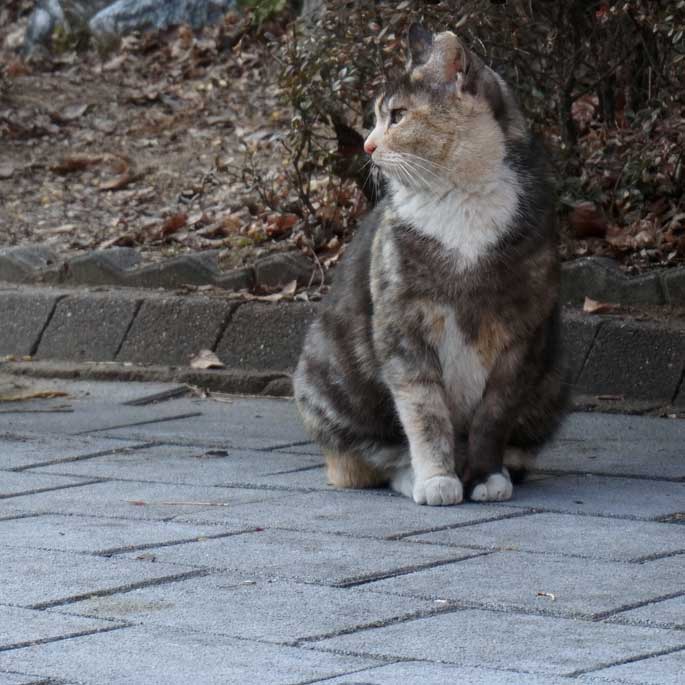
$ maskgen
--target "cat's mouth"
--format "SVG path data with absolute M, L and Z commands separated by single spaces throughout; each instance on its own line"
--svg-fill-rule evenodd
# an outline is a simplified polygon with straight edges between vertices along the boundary
M 448 170 L 426 158 L 410 153 L 401 153 L 390 151 L 382 151 L 378 149 L 374 153 L 372 159 L 385 175 L 405 186 L 418 190 L 429 190 L 439 188 L 448 185 L 446 174 Z

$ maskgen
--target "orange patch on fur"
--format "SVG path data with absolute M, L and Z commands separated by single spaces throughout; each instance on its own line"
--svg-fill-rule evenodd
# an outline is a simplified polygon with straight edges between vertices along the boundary
M 388 483 L 388 478 L 377 469 L 370 465 L 354 454 L 348 453 L 341 454 L 324 451 L 327 467 L 328 482 L 336 487 L 343 488 L 370 488 L 383 486 Z
M 511 334 L 508 328 L 500 321 L 492 315 L 485 315 L 481 319 L 476 347 L 481 361 L 486 369 L 491 369 L 500 353 L 506 348 L 511 339 Z

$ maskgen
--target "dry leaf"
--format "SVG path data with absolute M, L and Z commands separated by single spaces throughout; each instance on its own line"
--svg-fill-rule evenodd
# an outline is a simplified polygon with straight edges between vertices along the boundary
M 210 350 L 201 350 L 198 354 L 191 358 L 190 363 L 191 368 L 200 369 L 210 369 L 225 368 L 225 366 L 216 355 L 215 353 Z
M 617 307 L 615 304 L 603 303 L 590 298 L 586 296 L 583 307 L 583 312 L 596 314 L 601 313 L 605 313 L 614 311 Z
M 185 226 L 188 222 L 188 214 L 181 212 L 171 216 L 166 219 L 157 234 L 158 239 L 164 238 L 176 232 Z
M 598 211 L 593 202 L 584 202 L 576 205 L 569 216 L 569 223 L 575 238 L 580 239 L 595 237 L 602 238 L 606 236 L 607 230 L 607 222 Z
M 538 597 L 543 597 L 548 598 L 554 601 L 556 600 L 556 596 L 552 593 L 546 592 L 537 592 L 536 595 Z
M 120 190 L 129 184 L 135 178 L 131 171 L 130 161 L 128 159 L 121 157 L 110 156 L 109 160 L 115 172 L 119 174 L 117 177 L 109 181 L 103 182 L 98 185 L 98 189 L 102 191 L 111 190 Z
M 10 395 L 4 396 L 0 395 L 0 402 L 18 402 L 36 399 L 50 399 L 62 397 L 68 397 L 68 393 L 60 391 L 40 391 L 26 394 Z
M 61 159 L 59 163 L 51 167 L 52 171 L 59 174 L 67 174 L 85 170 L 86 169 L 101 162 L 103 158 L 102 156 L 74 156 L 72 157 L 65 157 Z
M 90 106 L 87 102 L 86 104 L 77 104 L 68 106 L 61 111 L 58 116 L 63 121 L 69 122 L 75 120 L 79 118 L 86 113 Z

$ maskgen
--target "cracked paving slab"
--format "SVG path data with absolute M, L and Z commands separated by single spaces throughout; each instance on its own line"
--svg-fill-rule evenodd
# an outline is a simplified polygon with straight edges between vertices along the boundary
M 324 654 L 301 649 L 165 628 L 134 627 L 8 652 L 0 652 L 0 670 L 23 669 L 94 685 L 129 685 L 134 682 L 149 685 L 187 685 L 192 682 L 207 685 L 225 685 L 229 683 L 259 683 L 263 685 L 293 685 L 314 681 L 365 669 L 377 663 L 375 659 Z
M 639 559 L 653 555 L 671 554 L 685 550 L 685 537 L 680 526 L 664 523 L 636 521 L 601 517 L 541 513 L 519 518 L 509 519 L 415 536 L 407 539 L 440 544 L 449 544 L 487 549 L 505 549 L 574 556 L 597 559 L 626 561 Z
M 565 675 L 618 662 L 637 655 L 644 655 L 670 648 L 685 647 L 685 634 L 680 632 L 534 615 L 504 613 L 467 609 L 331 638 L 313 643 L 311 647 L 349 654 L 359 654 L 446 662 L 465 666 L 482 667 L 548 674 Z
M 201 632 L 268 642 L 288 643 L 307 638 L 332 634 L 375 622 L 386 622 L 418 612 L 436 609 L 435 602 L 379 594 L 374 595 L 353 589 L 332 588 L 259 578 L 249 574 L 219 574 L 168 585 L 144 588 L 123 594 L 89 599 L 50 611 L 151 625 L 175 627 Z
M 67 552 L 17 548 L 8 548 L 3 550 L 0 568 L 0 586 L 2 590 L 2 603 L 18 606 L 29 607 L 53 603 L 104 592 L 117 588 L 125 588 L 141 583 L 156 583 L 197 570 L 187 566 L 160 564 L 141 559 L 125 559 L 118 557 L 107 558 Z
M 591 618 L 632 605 L 654 601 L 666 595 L 685 591 L 685 579 L 682 559 L 668 558 L 644 564 L 593 561 L 591 565 L 584 559 L 557 557 L 519 552 L 504 551 L 462 561 L 457 564 L 429 569 L 368 584 L 364 588 L 370 591 L 389 592 L 407 596 L 450 600 L 467 604 L 474 603 L 500 610 L 514 610 Z
M 101 629 L 108 629 L 115 625 L 120 625 L 116 622 L 98 620 L 91 617 L 69 616 L 61 617 L 48 612 L 9 606 L 0 605 L 0 651 L 19 646 L 30 644 L 31 642 L 57 639 L 82 633 L 94 632 Z
M 350 584 L 373 576 L 395 573 L 415 566 L 455 561 L 474 554 L 471 550 L 433 546 L 418 546 L 410 543 L 360 539 L 351 542 L 348 538 L 320 533 L 303 533 L 281 530 L 264 530 L 234 537 L 211 540 L 179 546 L 152 550 L 159 561 L 209 569 L 218 569 L 257 574 L 261 577 L 289 579 L 331 585 Z

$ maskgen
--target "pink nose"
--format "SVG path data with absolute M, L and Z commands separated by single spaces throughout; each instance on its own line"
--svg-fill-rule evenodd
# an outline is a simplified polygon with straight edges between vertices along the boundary
M 369 139 L 367 139 L 364 144 L 364 149 L 366 153 L 370 155 L 376 150 L 377 146 L 375 143 L 374 143 Z

